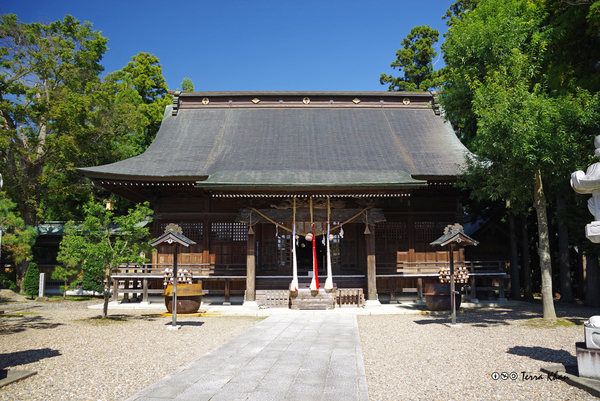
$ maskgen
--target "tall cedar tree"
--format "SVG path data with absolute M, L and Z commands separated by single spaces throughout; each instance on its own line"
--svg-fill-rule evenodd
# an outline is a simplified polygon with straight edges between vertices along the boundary
M 388 91 L 428 91 L 439 87 L 441 83 L 440 72 L 434 70 L 434 59 L 438 56 L 433 47 L 438 40 L 440 32 L 428 26 L 415 26 L 411 31 L 407 37 L 402 40 L 401 44 L 403 47 L 396 52 L 397 59 L 390 66 L 403 72 L 404 77 L 396 77 L 382 73 L 380 77 L 380 83 L 388 86 Z

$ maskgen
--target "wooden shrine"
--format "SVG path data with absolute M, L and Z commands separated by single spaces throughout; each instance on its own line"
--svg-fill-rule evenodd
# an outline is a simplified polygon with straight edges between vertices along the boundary
M 424 282 L 436 281 L 440 266 L 449 264 L 448 252 L 435 249 L 429 244 L 441 235 L 445 227 L 461 218 L 462 209 L 458 192 L 453 185 L 468 152 L 440 113 L 435 96 L 429 92 L 175 92 L 173 105 L 167 107 L 159 133 L 144 154 L 112 164 L 78 169 L 97 185 L 133 201 L 149 201 L 155 213 L 153 232 L 159 235 L 170 223 L 180 225 L 183 234 L 196 244 L 178 250 L 178 265 L 189 269 L 201 279 L 204 294 L 224 294 L 227 302 L 231 295 L 244 295 L 246 305 L 289 306 L 290 298 L 274 294 L 289 289 L 293 274 L 293 250 L 295 241 L 298 285 L 310 285 L 316 268 L 319 286 L 325 286 L 329 267 L 339 295 L 336 301 L 340 305 L 343 299 L 376 306 L 381 292 L 396 296 L 421 297 Z M 160 245 L 147 268 L 157 269 L 173 263 L 173 247 Z M 315 232 L 314 245 L 301 236 L 292 239 L 294 230 L 305 234 L 312 228 Z M 462 249 L 457 255 L 454 263 L 466 263 Z M 328 220 L 330 229 L 338 227 L 326 235 Z

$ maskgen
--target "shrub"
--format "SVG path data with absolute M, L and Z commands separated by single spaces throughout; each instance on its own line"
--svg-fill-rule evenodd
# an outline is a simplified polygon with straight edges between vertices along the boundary
M 94 291 L 101 294 L 104 290 L 104 286 L 102 280 L 102 275 L 101 277 L 102 272 L 95 272 L 88 270 L 83 269 L 83 275 L 81 285 L 81 289 L 88 291 Z
M 22 291 L 26 294 L 32 299 L 38 295 L 39 291 L 39 278 L 40 274 L 38 269 L 37 264 L 32 262 L 33 263 L 29 263 L 28 269 L 23 281 L 23 286 Z

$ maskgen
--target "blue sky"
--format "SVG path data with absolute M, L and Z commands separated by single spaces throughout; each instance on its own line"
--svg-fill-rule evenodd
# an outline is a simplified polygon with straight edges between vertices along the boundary
M 415 25 L 429 25 L 443 33 L 448 29 L 441 17 L 454 0 L 425 0 L 418 2 L 405 0 L 339 1 L 232 0 L 226 1 L 154 1 L 108 0 L 100 1 L 78 0 L 0 0 L 0 13 L 16 13 L 22 22 L 48 22 L 58 20 L 69 14 L 81 21 L 89 21 L 109 39 L 109 50 L 102 61 L 107 72 L 120 69 L 136 54 L 143 51 L 156 55 L 160 60 L 169 89 L 176 90 L 185 76 L 191 78 L 197 91 L 260 91 L 264 90 L 323 91 L 380 91 L 388 89 L 379 83 L 380 73 L 399 73 L 389 67 L 402 40 Z M 443 65 L 440 59 L 435 68 Z

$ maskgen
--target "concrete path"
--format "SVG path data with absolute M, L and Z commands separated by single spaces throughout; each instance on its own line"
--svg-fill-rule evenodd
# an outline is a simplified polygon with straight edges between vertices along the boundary
M 269 401 L 288 400 L 368 400 L 368 391 L 356 315 L 346 314 L 302 314 L 298 315 L 273 315 L 185 367 L 169 375 L 130 398 L 129 401 L 174 399 L 199 401 L 204 400 L 218 401 L 251 400 Z

